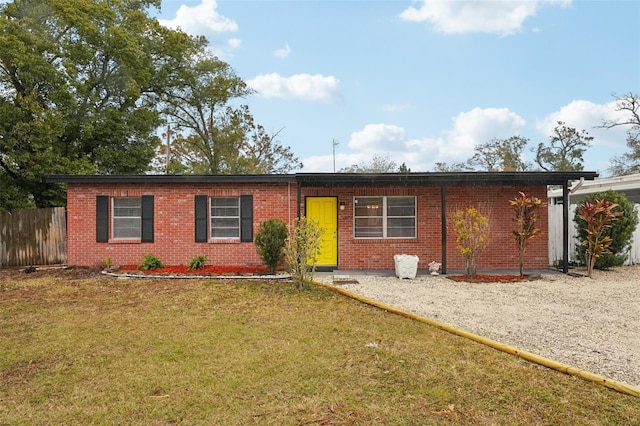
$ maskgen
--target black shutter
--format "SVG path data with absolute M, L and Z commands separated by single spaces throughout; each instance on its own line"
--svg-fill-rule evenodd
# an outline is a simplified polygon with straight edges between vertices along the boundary
M 253 195 L 241 195 L 240 198 L 241 222 L 241 228 L 240 232 L 241 238 L 241 242 L 253 242 Z
M 109 196 L 96 196 L 96 242 L 102 243 L 104 242 L 108 242 L 109 234 Z
M 142 214 L 141 221 L 142 219 L 141 240 L 143 242 L 154 242 L 154 197 L 151 195 L 143 195 L 141 198 L 141 216 Z
M 208 206 L 208 199 L 207 195 L 195 195 L 195 242 L 207 242 L 208 238 L 207 214 Z

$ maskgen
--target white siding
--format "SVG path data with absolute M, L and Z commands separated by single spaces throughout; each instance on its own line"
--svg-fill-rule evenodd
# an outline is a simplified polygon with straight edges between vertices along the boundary
M 556 265 L 562 263 L 563 253 L 562 219 L 563 209 L 563 205 L 554 205 L 550 203 L 548 207 L 549 215 L 549 265 Z M 569 211 L 569 260 L 574 262 L 576 249 L 576 231 L 574 219 L 576 204 L 571 204 Z M 640 225 L 635 230 L 633 237 L 629 255 L 627 260 L 627 264 L 640 264 Z M 636 214 L 640 214 L 640 204 L 635 205 Z

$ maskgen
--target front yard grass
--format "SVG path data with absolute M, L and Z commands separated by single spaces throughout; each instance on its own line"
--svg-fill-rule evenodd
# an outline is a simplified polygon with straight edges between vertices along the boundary
M 58 273 L 0 274 L 0 424 L 84 424 L 338 425 L 383 424 L 400 425 L 465 424 L 632 425 L 640 421 L 639 399 L 525 361 L 423 324 L 358 302 L 319 287 L 299 293 L 290 282 L 195 280 L 121 280 L 98 277 L 77 277 L 67 270 Z

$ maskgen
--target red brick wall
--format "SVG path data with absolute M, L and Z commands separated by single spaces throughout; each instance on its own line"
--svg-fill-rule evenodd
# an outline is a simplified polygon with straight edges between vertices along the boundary
M 68 264 L 82 266 L 103 266 L 106 258 L 110 258 L 113 265 L 123 265 L 138 264 L 146 253 L 152 253 L 168 266 L 185 264 L 195 256 L 206 255 L 208 265 L 259 265 L 263 264 L 256 251 L 254 243 L 238 242 L 195 243 L 194 197 L 197 193 L 212 196 L 228 196 L 253 195 L 253 207 L 254 237 L 262 222 L 275 216 L 287 222 L 296 217 L 296 184 L 279 184 L 262 184 L 258 185 L 238 184 L 232 187 L 215 184 L 139 184 L 135 185 L 119 184 L 68 184 Z M 96 195 L 121 196 L 154 195 L 154 243 L 131 242 L 127 243 L 116 242 L 96 243 Z
M 275 217 L 290 223 L 296 216 L 297 185 L 284 183 L 280 184 L 236 184 L 232 188 L 219 184 L 68 184 L 68 264 L 80 266 L 101 266 L 108 257 L 114 265 L 138 264 L 147 252 L 156 255 L 167 265 L 185 264 L 195 256 L 206 255 L 208 264 L 233 265 L 257 265 L 263 263 L 256 252 L 254 243 L 231 242 L 219 243 L 194 243 L 194 197 L 197 193 L 212 196 L 226 196 L 253 195 L 253 227 L 255 236 L 262 221 Z M 345 210 L 338 210 L 338 268 L 359 270 L 394 269 L 393 254 L 412 254 L 420 257 L 419 268 L 427 270 L 430 261 L 441 261 L 441 188 L 436 187 L 362 188 L 303 188 L 303 196 L 337 196 L 339 204 L 344 202 Z M 516 245 L 510 234 L 515 225 L 509 203 L 521 191 L 546 200 L 546 186 L 519 187 L 503 186 L 497 187 L 473 186 L 469 187 L 449 187 L 446 192 L 447 214 L 456 209 L 471 206 L 488 208 L 491 226 L 489 247 L 479 260 L 480 269 L 518 268 Z M 154 195 L 154 243 L 129 242 L 96 243 L 95 217 L 96 195 L 121 196 Z M 358 196 L 417 196 L 417 239 L 353 239 L 353 197 Z M 547 208 L 541 208 L 537 226 L 543 230 L 542 235 L 532 240 L 525 258 L 525 268 L 542 268 L 548 266 L 547 221 Z M 457 250 L 454 231 L 448 225 L 447 236 L 447 264 L 449 271 L 464 268 L 464 260 Z M 304 199 L 301 208 L 304 215 Z
M 419 268 L 428 270 L 428 264 L 432 261 L 442 262 L 441 213 L 441 191 L 439 187 L 373 188 L 305 188 L 304 196 L 338 196 L 338 203 L 344 203 L 346 209 L 338 212 L 339 243 L 338 248 L 339 267 L 346 270 L 379 269 L 394 269 L 393 254 L 410 254 L 419 256 Z M 446 193 L 447 217 L 454 210 L 471 206 L 481 209 L 486 205 L 490 221 L 490 238 L 488 247 L 479 260 L 479 269 L 518 269 L 517 249 L 511 233 L 514 228 L 514 214 L 509 205 L 509 200 L 515 198 L 520 190 L 546 201 L 546 186 L 521 187 L 501 186 L 497 187 L 477 186 L 448 187 Z M 417 219 L 418 227 L 416 239 L 353 239 L 353 200 L 354 196 L 417 196 Z M 548 266 L 547 219 L 547 208 L 541 208 L 537 227 L 543 231 L 542 235 L 532 240 L 527 250 L 525 260 L 525 268 L 543 268 Z M 455 232 L 449 224 L 447 230 L 447 267 L 449 271 L 464 269 L 464 259 L 457 249 Z

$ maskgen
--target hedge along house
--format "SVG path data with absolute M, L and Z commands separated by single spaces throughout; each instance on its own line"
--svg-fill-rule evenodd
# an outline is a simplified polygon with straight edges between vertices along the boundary
M 489 245 L 478 262 L 482 269 L 517 269 L 517 252 L 511 231 L 515 229 L 514 214 L 508 203 L 521 191 L 545 200 L 548 184 L 561 186 L 566 197 L 569 182 L 582 178 L 592 181 L 598 175 L 594 172 L 462 172 L 458 173 L 401 173 L 379 174 L 305 173 L 286 175 L 132 175 L 71 175 L 49 176 L 48 182 L 67 183 L 68 264 L 76 266 L 103 266 L 107 258 L 115 265 L 138 264 L 145 254 L 152 253 L 168 265 L 184 264 L 195 256 L 206 255 L 208 264 L 253 266 L 262 264 L 253 241 L 262 221 L 278 218 L 293 226 L 297 217 L 306 216 L 319 222 L 325 230 L 318 265 L 319 270 L 393 270 L 395 254 L 411 254 L 420 257 L 419 268 L 426 269 L 431 260 L 442 263 L 442 271 L 464 268 L 464 259 L 458 252 L 455 234 L 447 219 L 454 210 L 476 207 L 488 215 L 490 223 Z M 547 230 L 548 226 L 547 209 L 540 209 L 537 226 L 542 229 L 544 235 L 531 241 L 525 260 L 526 268 L 545 268 L 549 266 Z M 563 232 L 567 235 L 568 213 Z M 568 272 L 568 261 L 563 268 Z

